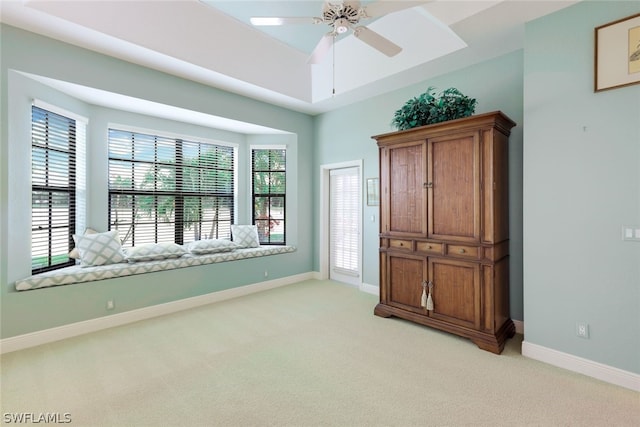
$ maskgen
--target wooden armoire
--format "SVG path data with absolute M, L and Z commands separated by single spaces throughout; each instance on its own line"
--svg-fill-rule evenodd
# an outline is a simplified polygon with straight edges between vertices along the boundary
M 374 309 L 375 315 L 385 317 L 394 316 L 469 338 L 479 347 L 498 354 L 502 352 L 506 339 L 514 335 L 515 329 L 509 310 L 508 149 L 508 138 L 515 123 L 500 111 L 374 136 L 379 148 L 380 175 L 380 301 Z

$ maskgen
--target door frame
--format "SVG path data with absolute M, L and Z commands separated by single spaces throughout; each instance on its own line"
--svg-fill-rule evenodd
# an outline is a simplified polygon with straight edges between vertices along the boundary
M 330 231 L 329 227 L 330 207 L 330 171 L 333 169 L 339 169 L 353 167 L 357 167 L 360 180 L 360 216 L 359 220 L 360 240 L 360 250 L 358 263 L 358 267 L 360 274 L 360 283 L 359 288 L 362 288 L 362 276 L 363 268 L 362 264 L 363 254 L 363 237 L 362 233 L 363 221 L 362 217 L 364 209 L 362 208 L 363 204 L 363 159 L 348 161 L 338 163 L 326 164 L 320 166 L 320 199 L 319 244 L 319 255 L 320 279 L 325 280 L 329 279 L 329 240 Z

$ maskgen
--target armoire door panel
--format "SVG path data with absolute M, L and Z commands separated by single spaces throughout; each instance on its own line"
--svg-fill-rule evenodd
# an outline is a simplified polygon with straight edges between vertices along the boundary
M 434 304 L 434 310 L 430 312 L 432 318 L 446 321 L 452 323 L 473 328 L 480 326 L 480 272 L 479 265 L 475 263 L 435 258 L 430 258 L 428 263 L 429 273 L 429 280 L 433 283 L 432 292 L 432 297 Z
M 395 232 L 422 235 L 426 235 L 426 190 L 424 185 L 426 177 L 426 147 L 424 141 L 419 141 L 414 143 L 406 144 L 397 147 L 389 148 L 388 153 L 389 168 L 388 195 L 390 201 L 389 208 L 389 232 Z
M 480 209 L 480 188 L 479 137 L 477 132 L 443 138 L 428 139 L 429 167 L 428 173 L 429 189 L 429 201 L 428 205 L 429 213 L 429 238 L 450 238 L 455 240 L 474 241 L 479 241 L 480 233 L 479 213 Z
M 387 295 L 389 299 L 388 303 L 393 306 L 420 313 L 424 313 L 424 308 L 421 307 L 422 283 L 426 278 L 426 262 L 425 258 L 400 256 L 391 253 L 387 254 L 388 284 L 388 291 Z

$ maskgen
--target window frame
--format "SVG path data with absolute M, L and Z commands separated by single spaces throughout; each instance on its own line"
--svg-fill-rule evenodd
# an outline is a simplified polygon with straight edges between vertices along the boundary
M 31 150 L 30 154 L 31 170 L 31 268 L 32 274 L 36 274 L 54 270 L 74 265 L 76 261 L 68 255 L 73 248 L 74 244 L 73 235 L 76 231 L 78 198 L 77 192 L 78 176 L 78 151 L 80 127 L 84 123 L 71 114 L 53 106 L 43 103 L 34 101 L 31 107 Z M 34 241 L 34 234 L 36 221 L 34 207 L 34 196 L 36 192 L 48 193 L 46 204 L 47 212 L 46 242 L 47 255 L 34 256 L 34 247 L 39 246 L 39 242 Z M 68 171 L 68 180 L 66 185 L 52 185 L 54 171 L 50 167 L 50 160 L 53 153 L 69 157 L 63 166 Z M 67 220 L 61 225 L 53 225 L 54 193 L 66 195 L 68 206 Z M 60 129 L 66 127 L 67 138 L 64 142 L 68 145 L 67 149 L 54 146 L 54 132 L 50 131 L 54 126 Z M 45 160 L 43 167 L 45 171 L 42 176 L 36 177 L 35 159 L 34 154 L 35 150 L 43 150 Z M 66 261 L 54 263 L 54 258 L 63 255 L 53 253 L 54 247 L 65 245 Z M 35 117 L 37 111 L 44 116 L 45 125 L 43 129 L 37 129 L 40 125 L 36 124 Z M 65 239 L 54 237 L 54 229 L 68 229 Z M 46 256 L 46 262 L 44 266 L 34 268 L 34 259 Z M 41 141 L 36 142 L 36 132 L 41 132 Z M 37 180 L 44 180 L 45 184 L 36 184 Z M 37 226 L 40 231 L 43 226 Z
M 251 212 L 251 224 L 258 226 L 258 233 L 260 245 L 286 245 L 287 239 L 286 203 L 287 179 L 287 145 L 250 145 L 249 150 L 250 176 Z M 260 232 L 261 228 L 258 223 L 260 219 L 256 217 L 256 198 L 268 198 L 267 207 L 270 219 L 271 206 L 270 202 L 272 198 L 282 198 L 282 218 L 276 218 L 277 222 L 282 222 L 282 241 L 271 241 L 271 236 L 270 232 L 272 219 L 269 220 L 269 231 Z M 260 172 L 265 173 L 284 173 L 285 179 L 283 191 L 281 192 L 256 193 L 255 178 L 255 174 Z M 257 170 L 255 169 L 254 154 L 256 150 L 267 151 L 282 151 L 284 160 L 284 169 L 270 169 L 272 168 Z M 267 234 L 268 239 L 262 239 Z

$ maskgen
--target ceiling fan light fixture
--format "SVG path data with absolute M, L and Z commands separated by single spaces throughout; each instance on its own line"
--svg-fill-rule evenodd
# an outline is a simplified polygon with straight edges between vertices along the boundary
M 338 18 L 334 23 L 334 28 L 337 34 L 343 34 L 345 33 L 349 30 L 350 26 L 349 22 L 347 19 L 343 18 Z

